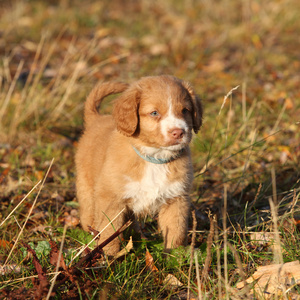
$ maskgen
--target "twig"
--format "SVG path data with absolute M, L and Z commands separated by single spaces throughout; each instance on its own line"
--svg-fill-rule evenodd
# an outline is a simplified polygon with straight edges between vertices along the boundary
M 292 202 L 291 206 L 291 210 L 290 211 L 293 218 L 294 216 L 294 208 L 296 204 L 297 200 L 298 197 L 299 198 L 300 193 L 296 198 L 296 189 L 294 189 L 294 193 Z
M 238 268 L 239 272 L 239 274 L 244 282 L 246 281 L 245 271 L 244 273 L 242 262 L 237 251 L 234 246 L 230 243 L 228 241 L 227 245 L 232 252 Z
M 56 267 L 55 271 L 55 275 L 53 279 L 52 283 L 49 289 L 46 299 L 47 300 L 51 297 L 51 294 L 55 284 L 57 276 L 60 274 L 59 270 L 60 264 L 62 253 L 62 251 L 65 239 L 67 227 L 65 224 L 63 231 L 62 241 L 60 246 L 58 258 Z
M 5 219 L 5 220 L 1 222 L 0 227 L 6 222 L 15 211 L 24 201 L 33 191 L 41 182 L 41 179 L 26 195 L 20 202 L 11 212 Z
M 278 203 L 277 198 L 276 180 L 275 168 L 273 166 L 271 170 L 272 184 L 273 200 L 275 205 L 277 206 Z
M 246 91 L 247 83 L 244 81 L 243 80 L 242 87 L 242 111 L 243 121 L 245 124 L 246 120 L 247 113 L 246 100 Z
M 190 251 L 191 251 L 190 256 L 190 263 L 188 275 L 188 284 L 187 299 L 189 299 L 190 295 L 190 286 L 191 274 L 192 266 L 194 258 L 194 251 L 195 245 L 196 231 L 197 223 L 196 219 L 195 210 L 192 211 L 193 223 L 193 228 L 191 244 Z
M 227 249 L 227 226 L 226 222 L 227 214 L 227 185 L 225 185 L 224 188 L 224 198 L 223 217 L 223 226 L 224 238 L 223 236 L 224 242 L 224 265 L 225 285 L 226 299 L 228 299 L 228 272 Z
M 48 169 L 44 178 L 42 182 L 42 184 L 32 205 L 25 221 L 21 230 L 18 235 L 16 240 L 4 264 L 4 266 L 6 265 L 14 249 L 17 244 L 19 239 L 22 234 L 31 214 L 39 196 L 41 191 L 44 186 L 46 179 L 49 173 L 54 161 L 54 158 L 53 158 Z
M 79 75 L 79 73 L 81 69 L 83 59 L 82 55 L 76 65 L 75 70 L 74 70 L 70 79 L 70 81 L 64 94 L 63 97 L 60 102 L 56 107 L 53 112 L 52 117 L 52 121 L 56 121 L 62 111 L 64 106 L 70 95 L 73 87 Z
M 7 284 L 16 283 L 27 280 L 31 279 L 32 280 L 39 277 L 37 276 L 39 275 L 33 275 L 31 276 L 19 278 L 16 278 L 12 280 L 10 279 L 11 280 L 2 281 L 1 280 L 0 285 L 3 284 Z M 47 276 L 54 275 L 55 275 L 55 272 L 49 272 L 51 273 L 46 273 Z
M 121 227 L 117 230 L 108 238 L 99 245 L 92 251 L 81 259 L 78 263 L 75 264 L 76 267 L 80 267 L 84 263 L 87 261 L 91 260 L 91 258 L 95 256 L 95 254 L 99 252 L 99 250 L 103 248 L 118 236 L 126 229 L 132 224 L 132 220 L 128 221 Z
M 132 221 L 128 221 L 112 235 L 95 248 L 95 249 L 82 258 L 72 267 L 68 267 L 68 269 L 67 276 L 65 273 L 65 277 L 56 284 L 53 288 L 55 290 L 60 286 L 66 282 L 70 277 L 69 274 L 73 274 L 71 275 L 77 274 L 77 276 L 80 272 L 80 267 L 89 268 L 92 262 L 92 259 L 96 260 L 100 258 L 103 254 L 103 247 L 104 247 L 113 240 L 132 224 Z
M 261 190 L 262 186 L 262 184 L 260 183 L 256 193 L 255 197 L 253 201 L 249 207 L 249 212 L 251 210 L 254 205 L 255 205 Z
M 222 110 L 225 105 L 228 98 L 228 97 L 232 95 L 233 91 L 237 90 L 239 87 L 239 85 L 235 87 L 230 90 L 224 97 L 222 105 L 220 109 L 219 114 L 220 115 Z
M 96 240 L 107 227 L 111 225 L 114 220 L 119 217 L 120 214 L 124 212 L 125 208 L 123 208 L 107 225 L 95 236 L 92 240 L 75 255 L 69 263 L 68 266 L 71 266 L 72 262 L 89 246 L 92 242 Z
M 36 299 L 42 299 L 45 294 L 47 292 L 49 284 L 47 279 L 46 272 L 46 268 L 42 266 L 36 254 L 36 251 L 31 248 L 29 244 L 22 242 L 23 246 L 27 249 L 28 253 L 31 253 L 32 257 L 32 262 L 38 275 L 38 283 L 37 283 L 33 281 L 34 287 L 34 294 L 33 298 Z
M 274 132 L 263 138 L 236 152 L 223 159 L 214 165 L 212 166 L 215 167 L 232 158 L 250 148 L 252 148 L 257 145 L 259 145 L 263 142 L 267 141 L 270 137 L 274 136 L 281 132 L 285 131 L 289 127 L 282 129 L 281 129 Z M 197 177 L 204 174 L 205 173 L 209 171 L 208 166 L 209 166 L 213 163 L 210 161 L 214 160 L 209 158 L 210 154 L 211 154 L 212 144 L 215 138 L 215 137 L 216 127 L 213 135 L 212 140 L 212 141 L 210 145 L 209 153 L 204 167 L 194 176 Z M 291 125 L 299 125 L 300 123 L 300 122 L 296 122 Z M 218 123 L 218 117 L 216 122 Z
M 8 105 L 17 82 L 17 78 L 18 79 L 24 64 L 24 60 L 21 60 L 19 64 L 13 80 L 11 84 L 9 89 L 2 106 L 0 112 L 0 120 L 4 121 L 3 120 L 3 117 L 7 108 Z
M 221 107 L 218 115 L 216 119 L 216 123 L 213 134 L 211 141 L 209 150 L 206 161 L 205 166 L 205 172 L 207 171 L 208 167 L 211 163 L 210 162 L 211 158 L 210 157 L 212 149 L 213 143 L 215 140 L 215 136 L 216 132 L 219 122 L 221 112 L 226 102 L 227 98 L 231 95 L 233 91 L 237 89 L 240 86 L 236 86 L 236 87 L 231 89 L 225 96 Z M 200 175 L 199 173 L 198 175 Z
M 201 278 L 202 276 L 202 282 L 206 282 L 206 278 L 208 275 L 208 270 L 210 266 L 211 262 L 211 252 L 214 236 L 215 219 L 215 216 L 213 216 L 209 215 L 210 223 L 210 230 L 207 239 L 207 248 L 206 252 L 207 254 L 204 265 L 204 269 L 203 267 Z
M 198 259 L 198 255 L 195 255 L 195 259 L 196 275 L 197 279 L 198 291 L 198 296 L 199 300 L 202 300 L 201 284 L 200 275 L 199 268 Z
M 281 246 L 280 241 L 280 235 L 278 229 L 278 223 L 277 210 L 277 206 L 275 206 L 273 201 L 270 196 L 269 200 L 271 211 L 272 219 L 274 228 L 275 236 L 275 241 L 273 249 L 274 259 L 274 263 L 277 264 L 283 264 L 283 259 Z
M 241 183 L 241 182 L 245 175 L 246 171 L 247 170 L 249 166 L 250 158 L 253 148 L 253 146 L 250 146 L 248 150 L 247 157 L 244 166 L 242 174 L 239 178 L 239 179 L 234 189 L 234 191 L 233 193 L 238 190 L 238 188 Z M 256 128 L 252 136 L 251 143 L 250 145 L 254 145 L 255 144 L 254 141 L 256 137 Z M 241 193 L 240 200 L 243 195 L 243 193 Z
M 216 225 L 215 227 L 215 241 L 216 245 L 217 261 L 217 269 L 218 285 L 217 283 L 218 289 L 218 297 L 220 300 L 222 299 L 222 295 L 221 276 L 221 262 L 220 247 L 218 239 L 219 239 L 218 233 L 218 229 Z M 215 222 L 217 221 L 215 220 L 214 220 Z

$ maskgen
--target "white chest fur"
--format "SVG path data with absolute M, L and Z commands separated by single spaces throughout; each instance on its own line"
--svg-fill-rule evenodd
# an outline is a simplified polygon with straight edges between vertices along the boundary
M 148 163 L 146 166 L 144 175 L 140 181 L 130 181 L 126 184 L 125 189 L 125 193 L 124 198 L 127 199 L 131 198 L 133 200 L 132 205 L 132 209 L 134 213 L 138 214 L 144 211 L 151 213 L 156 213 L 161 206 L 161 205 L 165 203 L 167 199 L 173 198 L 182 195 L 184 191 L 184 182 L 176 181 L 171 183 L 168 179 L 168 174 L 169 170 L 167 164 L 158 164 Z

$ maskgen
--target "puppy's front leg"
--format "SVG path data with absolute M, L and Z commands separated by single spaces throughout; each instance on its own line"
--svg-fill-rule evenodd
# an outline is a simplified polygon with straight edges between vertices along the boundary
M 179 246 L 186 244 L 187 235 L 188 221 L 190 206 L 190 200 L 186 197 L 179 197 L 169 201 L 169 202 L 162 207 L 159 213 L 159 225 L 162 231 L 164 239 L 164 244 L 166 251 Z

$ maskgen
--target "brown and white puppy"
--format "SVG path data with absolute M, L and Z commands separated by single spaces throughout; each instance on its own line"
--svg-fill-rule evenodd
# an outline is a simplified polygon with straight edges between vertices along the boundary
M 122 214 L 113 221 L 101 234 L 100 243 L 108 237 L 117 229 L 124 224 L 127 212 L 139 216 L 158 213 L 158 220 L 164 239 L 164 244 L 166 249 L 174 248 L 185 243 L 187 232 L 187 228 L 190 204 L 189 194 L 191 187 L 193 175 L 189 146 L 192 136 L 192 130 L 197 133 L 202 123 L 202 107 L 199 99 L 189 83 L 171 76 L 158 76 L 156 77 L 145 77 L 130 85 L 119 83 L 104 83 L 95 87 L 88 97 L 85 106 L 85 131 L 79 143 L 76 157 L 77 177 L 77 195 L 80 206 L 80 216 L 82 227 L 88 231 L 88 224 L 100 232 L 122 210 Z M 105 96 L 123 92 L 115 101 L 112 115 L 98 115 L 97 108 Z M 119 240 L 115 239 L 104 250 L 109 254 L 113 255 L 120 249 Z

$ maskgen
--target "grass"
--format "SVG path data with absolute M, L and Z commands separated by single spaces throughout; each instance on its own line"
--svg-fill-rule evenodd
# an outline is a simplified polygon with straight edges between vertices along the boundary
M 21 242 L 30 243 L 51 280 L 56 267 L 49 263 L 49 241 L 53 240 L 59 245 L 63 242 L 63 255 L 67 264 L 91 238 L 78 225 L 75 186 L 74 154 L 78 137 L 82 129 L 82 114 L 84 99 L 97 81 L 118 80 L 129 82 L 146 75 L 172 74 L 190 81 L 204 100 L 205 113 L 203 129 L 193 140 L 192 147 L 195 177 L 192 199 L 196 212 L 197 226 L 194 240 L 198 269 L 190 258 L 191 248 L 181 248 L 168 255 L 162 254 L 162 241 L 157 229 L 156 220 L 149 219 L 142 229 L 149 241 L 134 237 L 134 248 L 129 254 L 110 265 L 90 271 L 81 268 L 83 274 L 74 286 L 69 282 L 56 293 L 57 300 L 66 297 L 125 299 L 186 299 L 188 294 L 201 299 L 251 299 L 250 294 L 236 288 L 237 283 L 253 274 L 259 266 L 268 265 L 282 258 L 283 262 L 299 260 L 300 130 L 299 53 L 300 5 L 297 0 L 279 1 L 181 1 L 166 0 L 159 2 L 86 1 L 84 5 L 78 1 L 24 1 L 0 4 L 0 220 L 0 279 L 1 299 L 23 287 L 28 290 L 36 284 L 29 279 L 37 273 Z M 167 286 L 164 280 L 169 273 L 173 275 L 184 285 L 178 288 Z M 151 254 L 158 271 L 148 270 L 146 257 L 146 248 Z M 20 272 L 1 272 L 5 262 Z M 103 109 L 109 113 L 111 106 L 108 100 Z M 276 233 L 264 242 L 262 235 Z M 288 292 L 299 293 L 299 285 Z M 65 223 L 69 225 L 64 236 L 63 231 Z M 258 295 L 257 299 L 268 299 L 265 295 Z M 192 243 L 192 229 L 189 234 L 189 243 Z M 271 210 L 270 199 L 276 206 Z

